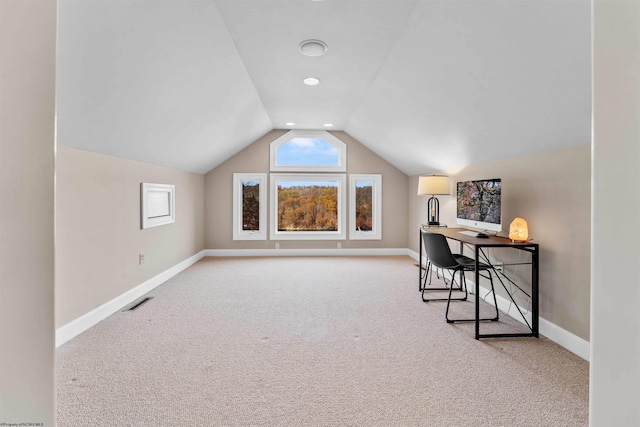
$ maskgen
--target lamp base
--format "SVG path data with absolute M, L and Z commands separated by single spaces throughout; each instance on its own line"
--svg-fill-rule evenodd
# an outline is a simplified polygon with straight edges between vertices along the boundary
M 439 226 L 439 203 L 438 199 L 433 195 L 428 201 L 428 226 Z

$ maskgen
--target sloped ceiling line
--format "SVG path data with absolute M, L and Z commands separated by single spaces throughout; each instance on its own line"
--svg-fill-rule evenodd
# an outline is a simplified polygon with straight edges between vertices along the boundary
M 496 159 L 585 143 L 590 141 L 591 115 L 590 0 L 523 0 L 515 2 L 500 0 L 326 0 L 224 0 L 151 2 L 139 0 L 59 0 L 57 93 L 58 143 L 95 152 L 200 173 L 206 173 L 274 128 L 286 128 L 285 122 L 295 122 L 298 129 L 322 129 L 325 123 L 334 123 L 333 130 L 344 130 L 409 176 L 443 170 Z M 299 52 L 299 42 L 313 38 L 322 39 L 330 47 L 323 57 L 306 57 Z M 322 82 L 314 87 L 302 85 L 303 77 L 317 76 Z

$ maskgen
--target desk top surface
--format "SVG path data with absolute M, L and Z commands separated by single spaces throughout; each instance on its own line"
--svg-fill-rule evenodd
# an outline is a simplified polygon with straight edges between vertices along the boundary
M 420 230 L 441 234 L 449 238 L 473 245 L 480 246 L 505 246 L 537 248 L 539 244 L 530 242 L 512 242 L 509 238 L 490 235 L 486 238 L 479 238 L 459 233 L 462 231 L 469 231 L 462 228 L 423 228 Z

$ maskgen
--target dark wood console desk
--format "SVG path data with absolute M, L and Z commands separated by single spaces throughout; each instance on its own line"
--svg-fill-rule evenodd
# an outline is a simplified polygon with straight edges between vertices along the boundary
M 460 228 L 425 228 L 420 230 L 419 270 L 420 270 L 419 286 L 422 286 L 422 271 L 423 245 L 422 236 L 423 230 L 444 235 L 449 239 L 460 242 L 460 254 L 466 244 L 474 249 L 474 258 L 477 264 L 480 261 L 490 264 L 489 258 L 484 252 L 484 248 L 509 248 L 527 252 L 531 254 L 531 320 L 531 324 L 522 316 L 529 329 L 530 333 L 510 333 L 480 334 L 480 306 L 479 302 L 480 272 L 477 267 L 475 271 L 475 338 L 518 337 L 539 337 L 539 311 L 538 302 L 539 280 L 539 244 L 529 242 L 513 242 L 509 239 L 504 237 L 490 236 L 486 238 L 479 238 L 458 233 L 465 230 Z M 502 272 L 494 269 L 495 275 L 502 275 L 502 277 L 515 285 L 515 283 Z M 519 308 L 510 293 L 509 297 L 519 310 Z

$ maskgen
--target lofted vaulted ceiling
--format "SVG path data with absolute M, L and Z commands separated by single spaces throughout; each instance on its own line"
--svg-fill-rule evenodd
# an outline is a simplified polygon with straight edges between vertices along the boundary
M 273 129 L 322 129 L 330 122 L 333 130 L 345 131 L 408 175 L 433 172 L 485 161 L 590 142 L 591 115 L 590 0 L 107 0 L 59 0 L 57 100 L 57 141 L 63 145 L 204 174 Z M 327 53 L 318 57 L 304 56 L 298 46 L 306 39 L 320 39 L 328 45 Z M 305 77 L 317 77 L 321 83 L 313 87 L 302 84 Z

